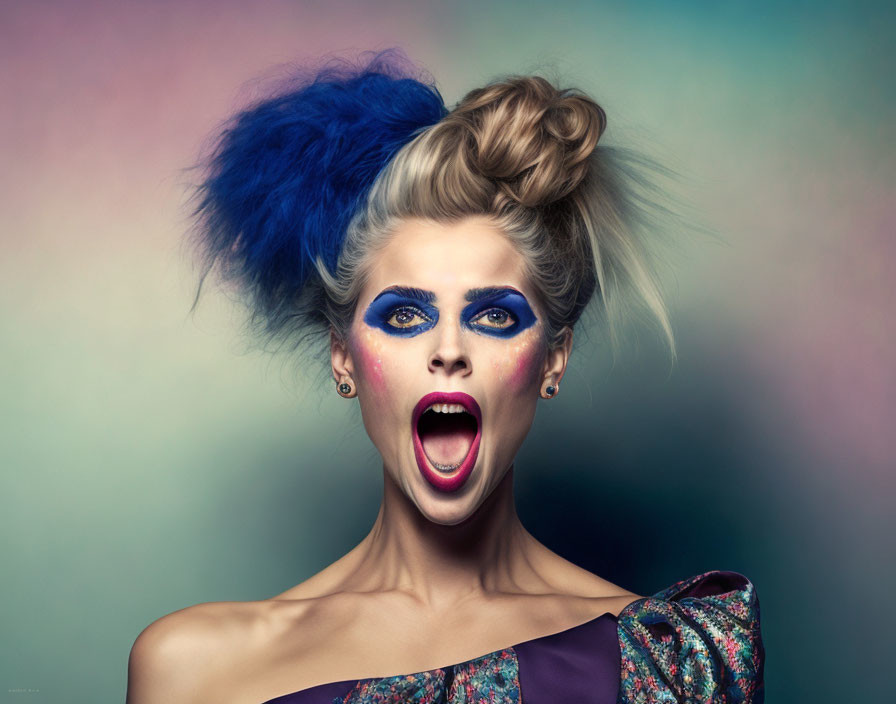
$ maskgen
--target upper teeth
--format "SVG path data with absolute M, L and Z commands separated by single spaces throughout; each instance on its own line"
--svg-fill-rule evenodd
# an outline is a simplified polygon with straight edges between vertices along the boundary
M 467 411 L 461 404 L 433 404 L 427 409 L 439 413 L 461 413 Z

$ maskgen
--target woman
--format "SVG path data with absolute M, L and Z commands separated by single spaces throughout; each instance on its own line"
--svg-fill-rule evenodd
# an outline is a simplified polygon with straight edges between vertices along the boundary
M 384 52 L 362 67 L 336 64 L 238 115 L 221 136 L 200 189 L 198 242 L 205 256 L 205 275 L 215 266 L 245 292 L 262 339 L 299 342 L 315 331 L 328 335 L 332 374 L 338 394 L 358 401 L 366 430 L 383 459 L 384 498 L 373 528 L 358 546 L 323 571 L 270 600 L 200 604 L 163 617 L 140 634 L 130 656 L 129 704 L 207 701 L 282 704 L 337 702 L 762 702 L 764 657 L 755 588 L 743 575 L 715 570 L 680 581 L 646 598 L 572 565 L 538 542 L 518 520 L 513 501 L 513 460 L 534 418 L 536 403 L 557 397 L 571 351 L 573 329 L 592 297 L 603 305 L 611 324 L 634 295 L 653 313 L 672 342 L 667 316 L 638 237 L 636 195 L 627 184 L 625 155 L 596 145 L 606 125 L 605 112 L 588 97 L 535 77 L 511 78 L 471 92 L 450 112 L 433 86 L 412 75 L 397 52 Z

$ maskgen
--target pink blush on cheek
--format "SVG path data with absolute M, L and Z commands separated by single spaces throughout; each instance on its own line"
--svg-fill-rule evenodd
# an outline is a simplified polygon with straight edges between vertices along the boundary
M 507 384 L 516 392 L 521 392 L 534 383 L 536 375 L 543 362 L 541 351 L 535 339 L 526 339 L 515 345 L 504 358 L 495 362 L 495 370 L 500 381 Z
M 516 361 L 516 366 L 510 375 L 509 382 L 515 390 L 521 390 L 530 384 L 534 375 L 537 361 L 535 351 L 530 349 L 526 353 L 519 356 Z
M 356 341 L 354 352 L 357 359 L 359 371 L 365 380 L 377 394 L 381 394 L 385 389 L 385 384 L 382 366 L 382 355 L 377 342 L 369 332 L 364 332 Z

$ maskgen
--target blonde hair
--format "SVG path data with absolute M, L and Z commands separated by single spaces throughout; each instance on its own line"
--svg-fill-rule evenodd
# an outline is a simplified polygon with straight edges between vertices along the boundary
M 308 309 L 320 311 L 336 334 L 345 337 L 366 278 L 371 254 L 384 244 L 401 220 L 414 217 L 449 223 L 473 215 L 487 215 L 515 245 L 527 262 L 527 274 L 546 316 L 544 323 L 545 342 L 549 347 L 560 343 L 565 328 L 572 329 L 595 294 L 602 303 L 614 349 L 617 345 L 621 320 L 638 304 L 648 311 L 659 325 L 675 358 L 675 343 L 666 306 L 646 247 L 648 233 L 650 180 L 644 177 L 644 168 L 662 168 L 630 150 L 597 145 L 608 124 L 604 110 L 589 97 L 576 89 L 559 89 L 540 76 L 509 77 L 470 92 L 447 115 L 402 147 L 378 176 L 366 200 L 349 224 L 335 273 L 331 273 L 320 259 L 316 264 L 321 286 L 305 297 Z

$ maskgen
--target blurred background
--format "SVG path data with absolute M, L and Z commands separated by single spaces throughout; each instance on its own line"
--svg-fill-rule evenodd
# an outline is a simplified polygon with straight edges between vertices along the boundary
M 893 4 L 868 2 L 470 2 L 110 2 L 83 0 L 0 4 L 0 465 L 0 700 L 14 702 L 123 702 L 129 649 L 142 628 L 166 613 L 203 601 L 265 599 L 303 580 L 351 548 L 367 532 L 378 506 L 382 473 L 354 402 L 343 401 L 312 363 L 295 380 L 286 361 L 249 350 L 239 334 L 242 312 L 212 288 L 194 317 L 188 316 L 197 278 L 181 244 L 187 221 L 184 190 L 203 141 L 276 65 L 338 52 L 399 46 L 433 73 L 448 104 L 504 73 L 544 72 L 591 92 L 609 114 L 608 143 L 637 147 L 680 172 L 679 186 L 701 221 L 719 234 L 681 239 L 664 270 L 680 357 L 673 367 L 657 333 L 645 326 L 614 360 L 599 328 L 583 336 L 558 399 L 543 405 L 515 469 L 520 514 L 533 533 L 562 555 L 639 594 L 651 594 L 678 580 L 713 568 L 739 571 L 754 581 L 761 601 L 768 702 L 859 702 L 887 692 L 892 621 L 896 322 L 891 309 L 895 271 Z

